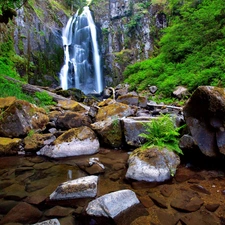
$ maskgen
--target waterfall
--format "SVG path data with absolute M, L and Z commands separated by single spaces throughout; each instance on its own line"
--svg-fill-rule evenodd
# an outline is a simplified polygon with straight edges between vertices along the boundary
M 74 87 L 81 90 L 86 94 L 91 93 L 101 93 L 103 89 L 103 81 L 101 63 L 101 59 L 97 40 L 97 36 L 96 27 L 92 17 L 91 12 L 88 6 L 85 6 L 82 13 L 79 15 L 79 11 L 73 16 L 69 19 L 65 28 L 63 28 L 62 34 L 62 38 L 64 49 L 64 64 L 60 72 L 61 87 L 65 90 Z

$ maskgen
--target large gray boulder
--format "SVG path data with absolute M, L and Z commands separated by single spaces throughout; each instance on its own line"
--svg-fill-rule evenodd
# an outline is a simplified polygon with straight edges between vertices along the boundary
M 97 188 L 98 176 L 91 175 L 93 176 L 88 176 L 65 182 L 59 185 L 56 189 L 50 196 L 50 200 L 60 200 L 73 199 L 80 198 L 95 197 L 97 193 Z
M 122 146 L 123 144 L 123 133 L 120 120 L 119 118 L 111 118 L 111 117 L 103 121 L 96 122 L 91 125 L 92 129 L 97 132 L 97 134 L 101 137 L 100 140 L 101 144 L 106 145 L 113 148 L 118 148 Z
M 121 121 L 123 125 L 123 130 L 126 144 L 130 146 L 139 147 L 143 144 L 144 140 L 143 138 L 139 136 L 141 133 L 145 133 L 146 132 L 146 128 L 144 126 L 145 123 L 149 123 L 151 118 L 149 116 L 148 120 L 145 116 L 145 118 L 139 117 L 129 117 L 127 118 L 122 118 Z
M 98 152 L 99 150 L 100 145 L 97 137 L 93 130 L 92 131 L 89 127 L 84 126 L 77 128 L 73 128 L 67 131 L 61 135 L 50 145 L 46 145 L 36 153 L 39 155 L 43 155 L 54 158 L 73 156 L 86 155 L 90 155 Z
M 199 86 L 195 91 L 186 104 L 183 110 L 186 122 L 194 141 L 204 155 L 212 157 L 219 155 L 219 152 L 225 155 L 225 127 L 224 123 L 225 119 L 225 89 L 216 87 L 208 86 Z
M 152 147 L 145 150 L 144 150 L 140 148 L 136 149 L 129 157 L 128 162 L 128 169 L 126 174 L 126 178 L 132 179 L 140 181 L 155 182 L 163 182 L 171 178 L 176 172 L 177 167 L 180 163 L 180 159 L 178 155 L 173 152 L 166 149 L 165 148 L 161 150 L 156 147 Z
M 114 218 L 122 212 L 131 207 L 139 203 L 139 201 L 136 196 L 136 195 L 133 191 L 129 190 L 121 190 L 104 195 L 90 202 L 86 210 L 87 214 L 95 216 L 102 216 L 107 217 Z

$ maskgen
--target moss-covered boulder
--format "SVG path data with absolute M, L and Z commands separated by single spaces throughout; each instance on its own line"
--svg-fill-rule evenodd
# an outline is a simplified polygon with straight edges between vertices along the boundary
M 99 108 L 98 112 L 96 116 L 96 121 L 102 121 L 108 119 L 109 117 L 114 118 L 118 117 L 119 118 L 131 116 L 136 114 L 137 108 L 133 107 L 133 108 L 126 104 L 121 103 L 117 102 L 109 102 L 111 103 L 107 105 Z
M 58 129 L 67 130 L 71 128 L 74 128 L 84 126 L 88 126 L 90 127 L 91 122 L 92 124 L 91 118 L 86 114 L 88 113 L 82 112 L 74 112 L 68 111 L 64 113 L 63 114 L 58 116 L 57 120 L 55 122 L 56 126 Z
M 73 128 L 65 132 L 61 135 L 50 145 L 45 145 L 41 150 L 36 153 L 39 155 L 45 155 L 49 157 L 55 158 L 73 156 L 86 155 L 90 155 L 95 153 L 98 152 L 99 148 L 99 142 L 97 137 L 93 130 L 86 126 L 84 126 L 77 128 Z
M 43 134 L 36 133 L 32 135 L 28 135 L 23 141 L 24 141 L 24 150 L 27 152 L 35 152 L 41 148 L 46 144 L 49 144 L 55 140 L 57 138 L 52 134 L 51 133 Z
M 11 105 L 16 101 L 16 97 L 12 96 L 4 98 L 0 98 L 0 110 L 2 110 L 2 111 L 9 107 Z
M 30 130 L 39 130 L 37 131 L 43 130 L 46 128 L 46 124 L 50 121 L 45 111 L 41 108 L 39 108 L 34 105 L 22 100 L 16 100 L 8 107 L 4 110 L 1 111 L 0 124 L 0 135 L 6 137 L 22 137 L 27 135 Z
M 166 180 L 170 179 L 176 172 L 177 167 L 180 163 L 180 159 L 179 156 L 172 151 L 170 151 L 165 148 L 161 150 L 157 147 L 153 147 L 144 150 L 141 148 L 136 149 L 129 157 L 128 162 L 129 166 L 126 174 L 126 178 L 131 179 L 140 180 L 138 181 L 157 182 L 163 182 Z
M 12 155 L 17 154 L 20 149 L 20 147 L 19 149 L 21 142 L 22 144 L 22 140 L 18 138 L 14 138 L 12 139 L 10 138 L 0 137 L 0 156 L 8 155 Z
M 58 101 L 58 107 L 59 105 L 62 109 L 74 111 L 82 111 L 89 110 L 89 107 L 85 106 L 85 105 L 73 100 L 68 99 L 67 101 L 61 100 Z
M 100 141 L 101 145 L 106 145 L 112 148 L 117 148 L 122 147 L 123 143 L 123 133 L 120 121 L 118 118 L 113 118 L 115 119 L 110 118 L 108 120 L 96 122 L 91 125 L 92 129 L 97 132 L 97 133 L 100 137 Z

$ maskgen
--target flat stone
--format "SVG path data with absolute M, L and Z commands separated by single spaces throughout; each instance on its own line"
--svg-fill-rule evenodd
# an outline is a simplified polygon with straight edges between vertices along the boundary
M 14 182 L 11 180 L 6 180 L 4 181 L 0 181 L 0 190 L 1 190 L 12 185 Z
M 154 204 L 153 200 L 148 196 L 142 196 L 140 197 L 139 198 L 139 199 L 142 204 L 143 205 L 147 208 L 149 208 L 153 206 Z
M 31 224 L 37 221 L 42 216 L 42 212 L 36 208 L 27 203 L 23 202 L 21 202 L 18 204 L 7 213 L 0 222 L 1 225 L 4 224 L 11 222 L 11 223 L 13 222 L 25 224 Z
M 4 200 L 0 201 L 0 214 L 6 214 L 14 207 L 20 202 L 16 201 L 10 200 L 5 201 L 7 200 Z
M 34 165 L 34 169 L 39 170 L 44 170 L 49 168 L 55 165 L 51 162 L 41 162 L 43 163 L 39 163 Z
M 63 207 L 59 206 L 56 206 L 46 211 L 44 215 L 48 217 L 65 217 L 73 213 L 74 211 L 74 209 L 70 208 Z
M 139 203 L 139 201 L 136 196 L 134 192 L 130 190 L 121 190 L 104 195 L 94 200 L 89 203 L 87 208 L 86 211 L 88 215 L 99 216 L 101 216 L 113 218 L 125 210 Z
M 153 200 L 154 203 L 155 201 L 155 204 L 162 208 L 168 208 L 168 203 L 167 201 L 163 196 L 156 193 L 149 193 L 149 197 Z
M 204 186 L 197 184 L 193 184 L 195 185 L 191 185 L 190 188 L 195 191 L 209 195 L 212 194 L 207 190 L 203 187 Z
M 68 217 L 59 218 L 60 225 L 76 225 L 76 222 L 74 220 L 74 216 L 66 216 Z
M 173 194 L 174 187 L 171 185 L 163 185 L 160 187 L 160 191 L 163 196 L 167 197 L 171 196 L 172 192 Z
M 200 197 L 197 192 L 188 191 L 182 190 L 180 190 L 172 200 L 170 204 L 171 206 L 172 207 L 178 210 L 189 212 L 194 212 L 198 210 L 204 202 L 203 201 Z
M 22 174 L 28 171 L 30 171 L 34 169 L 33 167 L 18 167 L 20 168 L 16 168 L 15 171 L 15 175 L 17 176 Z
M 85 167 L 85 171 L 90 175 L 100 174 L 105 172 L 104 168 L 102 168 L 99 164 L 95 163 L 96 164 L 91 165 L 93 166 Z
M 90 176 L 79 178 L 78 179 L 65 182 L 58 186 L 56 190 L 50 195 L 50 199 L 53 200 L 72 199 L 80 198 L 95 197 L 97 193 L 97 188 L 98 176 L 91 175 L 93 176 Z
M 5 192 L 5 196 L 4 197 L 5 199 L 14 200 L 18 201 L 23 199 L 28 196 L 28 193 L 24 190 L 24 186 L 22 185 L 16 184 L 14 184 L 2 190 Z
M 32 182 L 26 185 L 26 191 L 30 193 L 31 192 L 33 192 L 41 189 L 47 186 L 48 186 L 52 179 L 50 178 L 52 177 L 47 177 L 43 179 L 39 179 Z
M 33 205 L 38 205 L 45 201 L 46 197 L 47 196 L 41 195 L 35 195 L 33 196 L 29 196 L 25 199 L 23 200 L 26 202 Z
M 206 204 L 205 207 L 208 211 L 213 212 L 215 212 L 218 208 L 220 205 L 221 204 L 216 203 L 212 203 L 210 204 Z
M 177 182 L 184 182 L 192 178 L 195 173 L 189 169 L 187 168 L 182 168 L 182 170 L 180 170 L 178 169 L 174 177 Z
M 177 224 L 178 220 L 180 219 L 176 217 L 173 214 L 168 211 L 161 209 L 157 209 L 156 212 L 158 218 L 160 222 L 160 225 L 173 225 Z
M 190 214 L 186 214 L 180 218 L 181 222 L 185 224 L 186 225 L 216 225 L 221 224 L 220 220 L 217 216 L 210 212 L 206 210 L 200 210 L 198 211 Z

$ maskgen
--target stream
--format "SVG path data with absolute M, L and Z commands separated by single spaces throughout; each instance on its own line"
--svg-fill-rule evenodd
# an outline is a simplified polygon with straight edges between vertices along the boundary
M 201 210 L 206 210 L 207 205 L 218 204 L 218 209 L 210 213 L 221 221 L 223 220 L 225 211 L 224 205 L 225 191 L 225 178 L 223 169 L 216 164 L 202 164 L 200 163 L 196 166 L 189 162 L 183 162 L 179 167 L 175 176 L 168 181 L 163 183 L 151 183 L 126 180 L 125 177 L 127 166 L 128 152 L 121 150 L 112 150 L 101 148 L 98 154 L 88 156 L 84 156 L 54 159 L 34 155 L 2 157 L 0 159 L 0 224 L 5 215 L 16 205 L 20 202 L 26 202 L 39 209 L 42 213 L 42 217 L 33 223 L 48 220 L 54 218 L 58 218 L 61 224 L 73 224 L 92 225 L 97 224 L 101 225 L 110 224 L 126 225 L 145 224 L 167 225 L 172 224 L 176 225 L 176 222 L 163 222 L 163 217 L 168 218 L 169 214 L 178 219 L 185 215 L 191 214 L 172 208 L 169 204 L 181 190 L 196 192 L 204 202 L 201 206 Z M 97 197 L 101 196 L 108 193 L 124 189 L 130 189 L 135 192 L 141 203 L 136 207 L 135 212 L 126 213 L 113 221 L 105 218 L 91 218 L 85 214 L 85 209 L 88 203 L 91 199 L 81 199 L 54 201 L 49 200 L 49 195 L 55 190 L 57 186 L 63 182 L 96 173 L 99 173 L 98 190 Z M 93 166 L 91 170 L 86 167 L 88 160 L 95 156 L 105 167 L 104 171 L 96 171 Z M 164 216 L 159 216 L 162 210 L 166 214 Z M 64 211 L 60 208 L 52 209 L 57 206 L 63 207 Z M 163 195 L 164 201 L 159 202 Z M 16 222 L 12 220 L 8 222 Z M 22 224 L 17 221 L 17 224 Z

